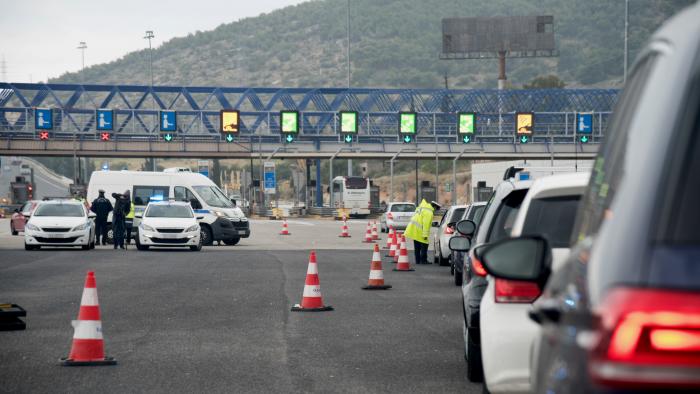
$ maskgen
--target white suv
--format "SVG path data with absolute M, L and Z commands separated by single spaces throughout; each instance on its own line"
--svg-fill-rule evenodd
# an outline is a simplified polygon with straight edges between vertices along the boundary
M 145 209 L 143 214 L 137 214 L 136 217 L 141 219 L 138 229 L 138 234 L 136 238 L 136 245 L 138 250 L 148 250 L 150 246 L 165 247 L 188 247 L 193 251 L 200 251 L 202 247 L 201 228 L 197 221 L 202 216 L 195 216 L 190 204 L 183 202 L 168 201 L 166 202 L 150 202 Z
M 94 223 L 91 219 L 95 214 L 88 212 L 83 203 L 76 200 L 55 200 L 41 202 L 31 215 L 24 228 L 25 250 L 36 250 L 46 246 L 58 247 L 81 246 L 83 250 L 94 249 L 95 228 Z
M 537 283 L 498 279 L 488 276 L 486 289 L 480 305 L 480 319 L 481 349 L 485 384 L 490 392 L 530 392 L 530 350 L 539 326 L 528 318 L 528 314 L 533 302 L 542 293 Z M 512 238 L 524 235 L 539 235 L 547 238 L 552 248 L 553 263 L 552 268 L 555 272 L 568 255 L 571 235 L 578 206 L 590 177 L 590 173 L 577 173 L 549 176 L 535 180 L 529 190 L 515 219 L 511 233 Z

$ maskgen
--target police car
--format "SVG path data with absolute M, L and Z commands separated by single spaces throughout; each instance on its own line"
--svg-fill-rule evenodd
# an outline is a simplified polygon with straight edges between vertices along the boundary
M 201 228 L 197 221 L 202 216 L 196 216 L 190 205 L 184 202 L 170 201 L 150 202 L 143 213 L 135 215 L 141 219 L 138 229 L 136 240 L 137 250 L 148 250 L 151 246 L 160 247 L 188 247 L 193 251 L 200 251 L 202 247 Z

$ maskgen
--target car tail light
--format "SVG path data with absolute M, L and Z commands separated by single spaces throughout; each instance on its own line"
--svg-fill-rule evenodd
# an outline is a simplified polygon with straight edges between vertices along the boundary
M 453 228 L 449 226 L 446 226 L 444 232 L 444 234 L 449 235 L 453 234 L 454 232 Z
M 597 312 L 599 319 L 599 341 L 593 349 L 590 370 L 593 378 L 600 383 L 613 386 L 636 388 L 661 387 L 700 388 L 700 293 L 664 290 L 619 288 L 609 292 Z
M 472 249 L 469 253 L 470 253 L 470 257 L 472 270 L 476 276 L 486 277 L 487 276 L 487 272 L 482 263 L 476 256 Z
M 541 294 L 541 290 L 538 284 L 533 282 L 521 281 L 517 281 L 495 278 L 495 303 L 533 303 Z
M 393 213 L 389 212 L 387 214 L 387 219 L 392 220 L 394 219 L 392 214 Z

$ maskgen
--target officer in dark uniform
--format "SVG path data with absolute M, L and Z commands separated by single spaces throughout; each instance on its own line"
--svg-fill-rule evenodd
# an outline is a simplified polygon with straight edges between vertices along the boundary
M 113 193 L 112 196 L 115 200 L 114 210 L 113 214 L 112 227 L 114 239 L 114 250 L 118 247 L 125 250 L 124 240 L 125 236 L 126 216 L 131 210 L 131 204 L 130 193 L 128 190 L 123 194 Z
M 96 239 L 95 244 L 100 244 L 100 238 L 102 238 L 102 245 L 106 245 L 107 241 L 107 235 L 108 231 L 107 226 L 107 220 L 109 212 L 113 211 L 113 207 L 111 203 L 104 195 L 105 191 L 100 188 L 98 197 L 91 204 L 90 210 L 96 214 L 95 223 L 96 228 L 95 231 Z

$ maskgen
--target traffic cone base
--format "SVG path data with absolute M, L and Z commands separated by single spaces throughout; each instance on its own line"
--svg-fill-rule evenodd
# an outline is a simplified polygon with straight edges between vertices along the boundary
M 335 309 L 331 306 L 325 306 L 317 308 L 302 308 L 300 304 L 295 304 L 291 309 L 291 311 L 298 312 L 319 312 L 328 311 L 332 311 Z
M 117 361 L 112 357 L 106 357 L 102 360 L 84 361 L 76 361 L 66 358 L 62 358 L 58 360 L 62 366 L 97 366 L 112 365 L 116 365 Z
M 368 285 L 361 288 L 364 290 L 384 290 L 391 289 L 392 287 L 392 285 Z
M 414 271 L 416 270 L 412 268 L 406 269 L 398 269 L 394 268 L 393 271 L 400 272 L 409 272 Z

